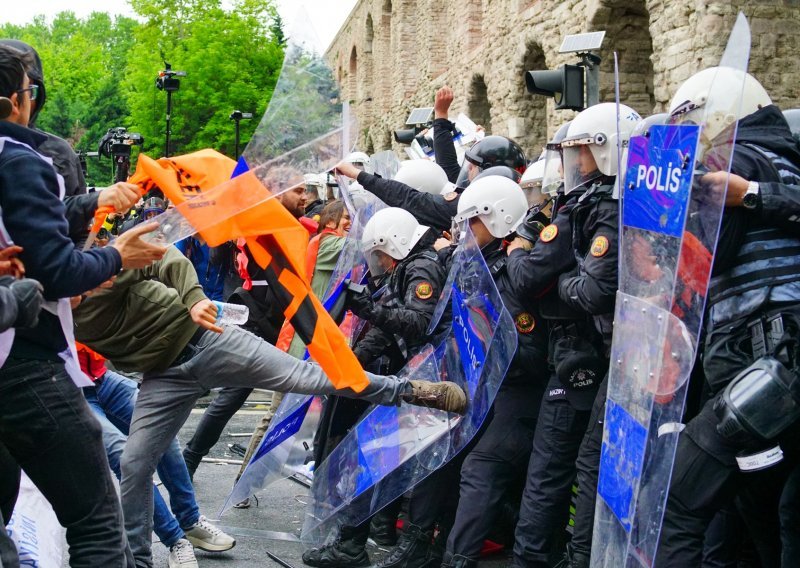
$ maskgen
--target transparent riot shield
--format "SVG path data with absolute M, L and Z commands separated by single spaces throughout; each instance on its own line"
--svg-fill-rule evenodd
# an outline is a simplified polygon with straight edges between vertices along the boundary
M 306 543 L 318 543 L 334 535 L 342 525 L 357 525 L 410 489 L 458 454 L 474 436 L 485 419 L 516 350 L 517 338 L 512 318 L 504 306 L 472 234 L 467 228 L 462 233 L 462 239 L 453 259 L 452 299 L 453 321 L 451 330 L 436 348 L 428 348 L 411 360 L 398 375 L 409 379 L 450 380 L 462 385 L 468 394 L 469 404 L 465 417 L 403 404 L 398 407 L 377 407 L 364 417 L 315 472 L 312 502 L 307 513 L 302 538 Z
M 400 167 L 401 161 L 394 152 L 390 150 L 375 153 L 370 159 L 370 163 L 374 173 L 385 179 L 393 179 Z
M 703 125 L 681 124 L 680 115 L 667 126 L 652 126 L 646 136 L 631 137 L 622 189 L 620 270 L 599 477 L 591 565 L 597 567 L 652 566 L 659 538 L 689 378 L 696 356 L 710 273 L 724 205 L 724 194 L 714 194 L 701 186 L 700 179 L 706 172 L 729 171 L 735 137 L 735 123 L 712 140 L 703 134 L 703 126 L 723 111 L 711 105 L 715 88 L 741 95 L 749 56 L 750 34 L 746 19 L 740 14 L 731 34 L 719 71 L 740 78 L 739 85 L 713 83 Z

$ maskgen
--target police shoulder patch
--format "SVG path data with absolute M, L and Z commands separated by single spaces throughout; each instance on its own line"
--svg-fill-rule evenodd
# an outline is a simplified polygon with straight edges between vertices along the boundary
M 609 242 L 607 237 L 603 236 L 598 236 L 594 240 L 590 249 L 591 256 L 598 258 L 604 256 L 608 252 L 609 248 Z
M 541 232 L 539 237 L 542 242 L 547 243 L 551 242 L 558 234 L 558 228 L 555 224 L 551 224 L 544 228 Z
M 416 286 L 415 291 L 415 295 L 420 299 L 425 300 L 430 299 L 433 295 L 433 288 L 431 284 L 427 282 L 422 282 Z
M 515 325 L 519 333 L 526 334 L 530 333 L 535 327 L 535 320 L 531 314 L 527 312 L 523 312 L 518 315 L 515 319 Z
M 456 191 L 452 191 L 447 193 L 443 196 L 446 201 L 451 201 L 455 200 L 458 196 L 459 195 Z

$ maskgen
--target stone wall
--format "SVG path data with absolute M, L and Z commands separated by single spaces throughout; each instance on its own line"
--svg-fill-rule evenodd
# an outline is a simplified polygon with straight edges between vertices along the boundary
M 555 110 L 551 99 L 527 94 L 522 73 L 530 69 L 554 69 L 562 64 L 577 62 L 574 54 L 559 55 L 557 51 L 565 35 L 606 29 L 601 66 L 601 100 L 613 100 L 613 51 L 618 53 L 622 100 L 644 115 L 664 110 L 678 85 L 696 71 L 718 63 L 738 11 L 742 10 L 748 18 L 752 33 L 750 72 L 764 84 L 775 102 L 785 109 L 800 106 L 800 67 L 797 63 L 800 0 L 394 0 L 359 0 L 325 54 L 359 119 L 361 149 L 371 152 L 399 146 L 393 141 L 392 130 L 402 127 L 411 107 L 432 106 L 434 92 L 447 83 L 457 92 L 450 117 L 462 111 L 494 133 L 515 138 L 533 155 L 559 126 L 575 113 Z

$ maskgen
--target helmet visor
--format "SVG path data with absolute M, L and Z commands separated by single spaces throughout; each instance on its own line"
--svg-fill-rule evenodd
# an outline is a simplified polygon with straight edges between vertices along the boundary
M 589 144 L 578 144 L 580 145 L 566 146 L 563 149 L 564 191 L 565 195 L 583 186 L 587 186 L 593 181 L 603 175 L 599 171 L 590 148 Z
M 471 182 L 482 170 L 480 167 L 465 158 L 455 185 L 464 190 Z
M 545 155 L 545 169 L 542 181 L 542 185 L 541 192 L 554 198 L 563 184 L 563 173 L 562 152 L 560 144 L 548 145 Z
M 377 249 L 372 249 L 366 253 L 367 262 L 370 273 L 373 278 L 379 277 L 391 272 L 394 267 L 395 260 L 387 254 Z

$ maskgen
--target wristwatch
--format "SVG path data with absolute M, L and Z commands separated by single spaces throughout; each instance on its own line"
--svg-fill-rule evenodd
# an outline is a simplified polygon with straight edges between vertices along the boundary
M 742 207 L 752 210 L 756 209 L 759 203 L 759 186 L 758 182 L 750 181 L 748 185 L 748 188 L 742 199 Z

